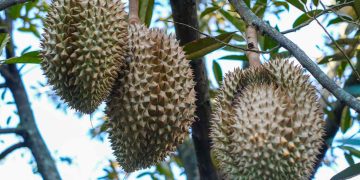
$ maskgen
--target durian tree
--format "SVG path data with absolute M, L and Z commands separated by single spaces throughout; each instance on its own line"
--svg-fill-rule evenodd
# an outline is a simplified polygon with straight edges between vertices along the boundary
M 0 69 L 3 80 L 0 86 L 4 98 L 7 91 L 11 92 L 16 106 L 19 123 L 16 127 L 1 126 L 0 134 L 17 134 L 19 142 L 5 149 L 0 155 L 1 160 L 18 148 L 27 147 L 34 157 L 38 171 L 44 179 L 61 179 L 56 164 L 37 128 L 21 75 L 21 64 L 38 63 L 49 81 L 39 86 L 50 86 L 54 89 L 45 93 L 53 100 L 57 107 L 65 110 L 74 109 L 81 115 L 94 113 L 102 102 L 106 102 L 103 123 L 89 130 L 95 138 L 109 137 L 115 158 L 110 161 L 105 179 L 120 179 L 125 172 L 129 173 L 156 165 L 155 171 L 145 171 L 137 177 L 151 176 L 152 180 L 162 176 L 168 179 L 176 179 L 169 164 L 174 162 L 183 169 L 188 179 L 307 179 L 313 177 L 319 167 L 330 164 L 325 153 L 341 149 L 350 167 L 333 178 L 341 179 L 359 174 L 359 163 L 355 163 L 360 156 L 358 133 L 344 134 L 358 125 L 360 104 L 356 98 L 360 93 L 359 33 L 360 1 L 337 0 L 333 2 L 325 2 L 314 0 L 228 0 L 190 0 L 178 1 L 132 0 L 124 2 L 117 0 L 85 0 L 21 1 L 0 1 L 1 17 L 1 47 L 5 51 Z M 310 58 L 300 47 L 285 36 L 300 30 L 313 22 L 323 30 L 325 43 L 318 46 L 324 55 L 318 59 Z M 24 49 L 21 56 L 14 58 L 16 43 L 11 39 L 15 30 L 34 34 L 41 42 L 41 50 L 28 52 Z M 280 13 L 290 13 L 295 9 L 302 14 L 294 20 L 292 29 L 281 29 L 273 22 L 268 22 L 270 16 L 279 17 L 275 23 L 282 24 Z M 242 67 L 223 76 L 221 60 L 241 61 Z M 214 51 L 226 54 L 218 60 L 206 55 Z M 18 29 L 13 29 L 13 23 L 19 19 L 24 25 Z M 334 137 L 340 131 L 344 138 L 333 143 Z M 44 27 L 44 35 L 39 35 L 39 19 Z M 167 31 L 175 27 L 175 35 L 168 35 Z M 205 61 L 210 58 L 212 65 L 208 70 Z M 343 33 L 337 27 L 346 29 Z M 288 59 L 296 59 L 291 64 Z

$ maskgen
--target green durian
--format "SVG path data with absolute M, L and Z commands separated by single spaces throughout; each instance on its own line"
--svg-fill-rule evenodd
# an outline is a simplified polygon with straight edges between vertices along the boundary
M 92 113 L 109 94 L 116 80 L 126 66 L 125 59 L 128 46 L 127 17 L 123 3 L 119 0 L 54 0 L 50 6 L 48 14 L 44 22 L 44 32 L 42 42 L 42 61 L 41 66 L 50 84 L 58 95 L 71 107 L 83 113 Z
M 308 179 L 312 171 L 313 166 L 322 144 L 323 126 L 322 114 L 318 103 L 315 89 L 308 81 L 308 76 L 302 74 L 301 68 L 285 60 L 278 59 L 257 67 L 252 67 L 246 70 L 237 69 L 226 76 L 225 81 L 217 97 L 211 122 L 211 138 L 213 142 L 212 148 L 220 169 L 229 179 Z
M 118 85 L 114 89 L 107 103 L 106 113 L 109 119 L 108 123 L 109 129 L 109 138 L 116 157 L 119 163 L 126 172 L 131 172 L 151 166 L 164 160 L 189 134 L 189 129 L 195 117 L 194 113 L 195 109 L 195 93 L 194 88 L 193 73 L 188 61 L 183 51 L 175 37 L 166 35 L 163 31 L 156 29 L 149 29 L 142 25 L 138 24 L 131 24 L 129 28 L 129 55 L 130 59 L 129 70 L 125 76 L 119 80 Z

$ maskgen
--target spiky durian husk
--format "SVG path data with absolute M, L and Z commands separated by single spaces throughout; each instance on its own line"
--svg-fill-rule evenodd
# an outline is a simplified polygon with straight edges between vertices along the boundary
M 92 113 L 98 106 L 110 93 L 112 87 L 119 73 L 126 65 L 124 60 L 127 49 L 127 41 L 128 36 L 127 29 L 126 14 L 123 3 L 119 0 L 54 0 L 50 7 L 46 18 L 42 44 L 42 54 L 43 60 L 41 64 L 49 83 L 58 95 L 73 108 L 84 113 Z
M 195 96 L 193 76 L 189 63 L 186 59 L 183 51 L 174 37 L 166 35 L 163 31 L 156 29 L 149 29 L 142 25 L 137 24 L 129 26 L 130 51 L 129 56 L 131 59 L 128 75 L 118 81 L 121 86 L 117 86 L 113 91 L 107 104 L 106 113 L 109 118 L 109 136 L 116 158 L 125 171 L 130 172 L 151 166 L 163 160 L 168 155 L 181 143 L 188 134 L 189 128 L 194 120 L 195 102 Z
M 227 75 L 223 86 L 219 92 L 215 106 L 211 123 L 211 137 L 213 141 L 213 151 L 221 169 L 229 179 L 307 179 L 312 171 L 313 164 L 319 151 L 323 129 L 323 122 L 314 87 L 308 81 L 308 76 L 302 75 L 302 69 L 284 60 L 275 60 L 256 68 L 250 68 L 243 71 L 238 69 Z

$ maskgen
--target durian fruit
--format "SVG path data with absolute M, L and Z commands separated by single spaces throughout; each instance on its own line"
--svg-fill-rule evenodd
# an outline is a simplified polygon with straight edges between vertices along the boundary
M 119 163 L 127 173 L 154 165 L 162 160 L 172 152 L 189 135 L 188 131 L 195 117 L 194 113 L 195 109 L 195 96 L 193 74 L 188 61 L 183 51 L 175 37 L 166 35 L 163 31 L 156 29 L 149 29 L 142 25 L 138 24 L 130 24 L 129 29 L 129 53 L 130 61 L 128 74 L 118 81 L 120 85 L 115 87 L 107 103 L 106 113 L 109 118 L 109 138 L 116 157 Z
M 124 10 L 124 4 L 119 0 L 53 0 L 46 18 L 42 43 L 42 61 L 41 66 L 50 84 L 58 95 L 73 108 L 84 113 L 92 113 L 109 94 L 118 76 L 126 66 L 125 57 L 127 50 L 128 34 L 127 30 L 128 26 L 126 20 L 127 14 Z
M 318 104 L 315 89 L 308 81 L 308 76 L 302 74 L 301 68 L 285 60 L 278 59 L 257 67 L 252 67 L 246 70 L 237 69 L 226 77 L 223 86 L 218 94 L 211 122 L 211 136 L 213 143 L 212 149 L 220 169 L 228 179 L 307 179 L 311 173 L 313 165 L 322 143 L 323 127 L 322 113 Z

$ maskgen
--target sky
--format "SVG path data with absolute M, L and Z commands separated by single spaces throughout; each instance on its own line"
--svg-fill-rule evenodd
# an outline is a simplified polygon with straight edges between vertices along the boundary
M 64 180 L 91 180 L 106 175 L 102 168 L 108 166 L 108 159 L 114 159 L 110 145 L 107 139 L 103 142 L 96 140 L 90 138 L 89 131 L 91 127 L 90 116 L 85 116 L 78 118 L 71 109 L 66 115 L 61 111 L 56 109 L 54 103 L 44 95 L 40 98 L 35 97 L 36 91 L 30 86 L 37 86 L 38 81 L 42 82 L 46 81 L 38 65 L 26 65 L 21 72 L 24 74 L 23 78 L 39 130 L 55 160 L 61 157 L 68 157 L 72 158 L 72 164 L 70 165 L 65 162 L 57 161 L 57 165 L 61 175 Z M 32 172 L 35 163 L 29 164 L 32 159 L 32 155 L 28 150 L 23 148 L 15 151 L 6 157 L 6 159 L 0 161 L 0 178 L 4 179 L 21 180 L 26 178 L 28 180 L 38 180 L 42 177 Z M 323 53 L 315 46 L 323 43 L 325 34 L 315 22 L 295 33 L 288 34 L 287 37 L 297 44 L 313 59 L 320 57 Z M 336 164 L 330 167 L 324 166 L 320 168 L 315 179 L 329 179 L 334 175 L 348 166 L 343 156 L 343 151 L 335 149 L 334 154 L 339 157 L 335 160 Z M 14 36 L 14 40 L 17 46 L 17 54 L 30 45 L 33 51 L 39 49 L 39 40 L 30 34 L 15 32 Z M 15 126 L 18 121 L 17 116 L 14 115 L 15 105 L 6 105 L 6 102 L 12 101 L 11 92 L 6 94 L 5 102 L 0 102 L 0 127 L 6 126 L 5 118 L 12 114 L 12 117 L 9 126 Z M 291 15 L 282 13 L 279 25 L 281 30 L 291 29 L 293 20 L 301 13 L 297 10 L 291 7 Z M 12 144 L 19 140 L 12 135 L 1 135 L 0 152 Z M 233 61 L 217 60 L 223 69 L 223 74 L 234 69 L 241 64 L 237 61 Z M 208 69 L 211 69 L 212 61 L 227 54 L 223 51 L 216 51 L 206 56 L 206 62 Z M 95 127 L 98 124 L 97 117 L 101 116 L 101 112 L 93 115 L 92 122 Z M 186 179 L 184 176 L 180 176 L 181 170 L 176 167 L 174 172 L 178 179 Z M 359 131 L 359 124 L 355 124 L 354 126 L 346 135 Z M 209 74 L 212 83 L 217 87 L 213 74 Z M 139 173 L 134 173 L 127 178 L 134 179 Z M 276 22 L 275 17 L 267 17 L 270 22 Z M 341 140 L 342 136 L 339 132 L 336 137 Z M 140 179 L 151 179 L 148 177 L 144 177 Z M 159 11 L 163 13 L 168 12 L 164 10 Z M 168 32 L 173 32 L 172 28 Z M 357 163 L 360 159 L 355 159 Z M 15 24 L 19 26 L 19 22 Z

